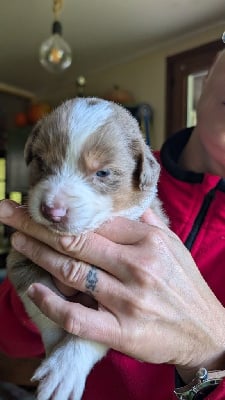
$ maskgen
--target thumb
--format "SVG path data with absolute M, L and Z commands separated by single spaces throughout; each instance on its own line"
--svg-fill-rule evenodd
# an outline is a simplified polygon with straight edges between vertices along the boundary
M 144 213 L 141 218 L 141 221 L 149 225 L 155 226 L 164 230 L 169 230 L 167 225 L 166 224 L 162 219 L 162 218 L 157 215 L 153 210 L 149 208 Z

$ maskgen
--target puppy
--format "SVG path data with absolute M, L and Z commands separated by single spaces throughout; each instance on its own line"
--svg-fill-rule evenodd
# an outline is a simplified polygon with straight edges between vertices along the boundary
M 60 234 L 80 235 L 90 230 L 94 230 L 106 221 L 116 216 L 122 216 L 132 219 L 138 219 L 147 208 L 151 207 L 163 220 L 167 222 L 157 195 L 157 185 L 160 169 L 149 147 L 145 144 L 137 122 L 127 110 L 117 104 L 96 98 L 76 98 L 66 102 L 38 122 L 27 141 L 25 148 L 25 159 L 29 168 L 30 186 L 28 197 L 28 206 L 31 217 L 37 222 Z M 93 367 L 108 351 L 105 346 L 78 338 L 66 332 L 43 315 L 40 311 L 29 299 L 26 293 L 28 286 L 34 282 L 42 282 L 57 292 L 49 274 L 17 252 L 13 249 L 8 258 L 8 268 L 9 276 L 20 296 L 28 313 L 40 331 L 46 352 L 46 358 L 31 379 L 39 381 L 37 399 L 42 400 L 80 400 L 84 391 L 86 378 Z

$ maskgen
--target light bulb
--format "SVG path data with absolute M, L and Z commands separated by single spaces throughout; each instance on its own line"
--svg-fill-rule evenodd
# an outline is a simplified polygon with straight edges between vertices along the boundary
M 222 39 L 223 43 L 225 43 L 225 32 L 223 32 Z
M 43 42 L 40 48 L 39 55 L 39 61 L 48 71 L 53 72 L 61 72 L 70 66 L 72 61 L 72 53 L 70 47 L 61 36 L 62 30 L 61 24 L 58 20 L 53 23 L 52 34 L 47 40 Z

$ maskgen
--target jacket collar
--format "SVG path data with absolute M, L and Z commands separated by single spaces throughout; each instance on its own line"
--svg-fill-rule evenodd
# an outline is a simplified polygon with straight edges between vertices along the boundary
M 183 149 L 187 143 L 193 131 L 193 127 L 189 128 L 186 128 L 171 136 L 164 144 L 160 152 L 161 162 L 164 168 L 175 178 L 179 180 L 191 183 L 202 183 L 204 180 L 209 179 L 214 181 L 214 183 L 218 190 L 225 192 L 225 179 L 218 176 L 208 174 L 200 173 L 196 173 L 192 171 L 183 169 L 178 166 L 178 160 Z
M 164 144 L 160 152 L 161 160 L 163 167 L 174 177 L 179 180 L 192 183 L 201 183 L 204 178 L 204 173 L 197 173 L 183 169 L 178 166 L 178 160 L 183 149 L 187 143 L 191 135 L 193 128 L 187 128 L 180 131 L 170 137 Z

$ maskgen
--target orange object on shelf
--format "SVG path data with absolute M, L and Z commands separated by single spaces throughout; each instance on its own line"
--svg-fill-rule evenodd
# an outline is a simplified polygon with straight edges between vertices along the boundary
M 23 127 L 27 125 L 28 125 L 28 120 L 27 116 L 25 112 L 18 112 L 15 116 L 15 123 L 17 127 Z
M 120 104 L 124 105 L 129 104 L 133 104 L 135 101 L 133 94 L 127 90 L 123 89 L 121 89 L 118 85 L 114 85 L 112 89 L 108 90 L 104 95 L 103 98 L 107 100 L 113 101 Z
M 48 114 L 51 110 L 51 108 L 49 104 L 45 103 L 35 103 L 37 104 L 32 104 L 28 110 L 27 115 L 28 120 L 30 124 L 34 124 L 41 118 L 46 114 Z

